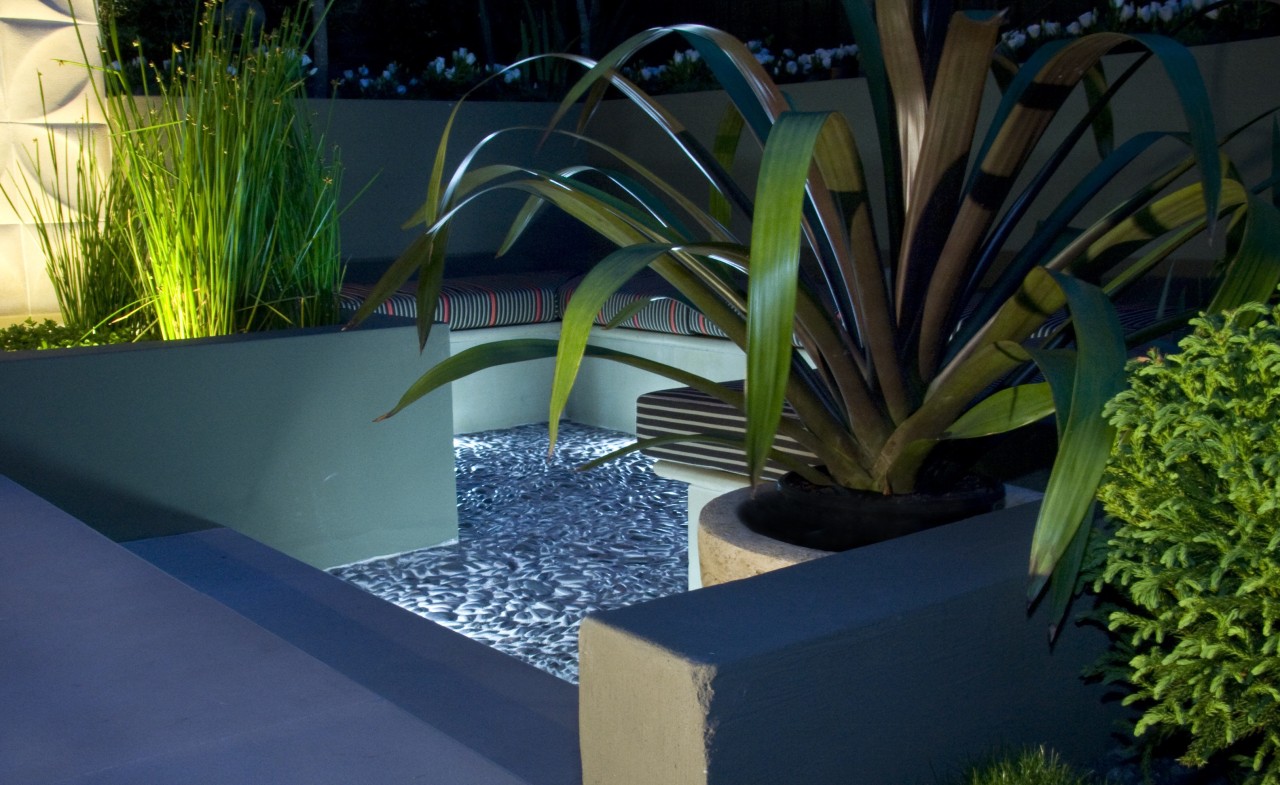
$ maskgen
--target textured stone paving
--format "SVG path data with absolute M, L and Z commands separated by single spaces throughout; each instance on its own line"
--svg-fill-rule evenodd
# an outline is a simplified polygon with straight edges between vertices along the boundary
M 547 425 L 532 425 L 455 437 L 460 540 L 456 543 L 330 569 L 332 573 L 374 594 L 572 682 L 577 681 L 577 628 L 588 612 L 619 607 L 683 591 L 687 580 L 685 485 L 653 475 L 648 458 L 634 453 L 587 472 L 575 470 L 579 464 L 634 441 L 629 435 L 564 422 L 554 458 L 547 460 Z

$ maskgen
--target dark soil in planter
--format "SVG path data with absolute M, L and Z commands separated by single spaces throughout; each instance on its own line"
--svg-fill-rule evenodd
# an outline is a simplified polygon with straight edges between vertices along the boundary
M 779 480 L 775 488 L 757 492 L 739 507 L 739 514 L 746 525 L 755 532 L 788 543 L 824 551 L 842 551 L 891 539 L 967 518 L 996 509 L 1005 497 L 1004 485 L 998 481 L 979 475 L 966 475 L 944 491 L 889 495 L 834 486 L 816 485 L 795 474 L 788 474 Z

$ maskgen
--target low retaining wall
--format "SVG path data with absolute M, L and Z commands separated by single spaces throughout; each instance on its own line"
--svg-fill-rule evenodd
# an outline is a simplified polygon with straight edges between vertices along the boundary
M 0 397 L 9 409 L 0 424 L 0 471 L 118 541 L 225 525 L 312 565 L 325 567 L 436 544 L 457 537 L 450 390 L 442 390 L 388 423 L 373 423 L 426 368 L 448 356 L 447 336 L 434 337 L 420 355 L 414 327 L 367 328 L 342 334 L 335 328 L 276 332 L 217 339 L 0 354 Z
M 962 765 L 1006 745 L 1048 745 L 1073 762 L 1092 764 L 1109 750 L 1120 710 L 1101 686 L 1083 683 L 1080 673 L 1104 651 L 1107 638 L 1097 629 L 1068 627 L 1051 650 L 1043 614 L 1027 619 L 1024 596 L 1026 561 L 1037 504 L 1030 504 L 747 579 L 588 617 L 580 631 L 580 732 L 585 784 L 740 785 L 791 782 L 813 785 L 860 783 L 935 783 Z

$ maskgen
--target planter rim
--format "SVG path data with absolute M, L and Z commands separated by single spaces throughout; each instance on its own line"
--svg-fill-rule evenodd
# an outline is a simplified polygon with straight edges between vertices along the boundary
M 753 487 L 744 487 L 717 496 L 703 507 L 698 522 L 699 560 L 705 586 L 748 577 L 833 555 L 839 552 L 818 550 L 784 542 L 753 531 L 740 521 L 737 508 L 753 493 Z M 1038 501 L 1044 495 L 1040 492 L 1006 484 L 1006 498 L 1000 510 Z M 729 569 L 730 553 L 735 552 L 741 557 L 740 562 L 745 562 L 744 570 Z M 928 529 L 917 534 L 924 534 L 935 529 Z M 913 535 L 908 534 L 896 539 L 903 539 Z

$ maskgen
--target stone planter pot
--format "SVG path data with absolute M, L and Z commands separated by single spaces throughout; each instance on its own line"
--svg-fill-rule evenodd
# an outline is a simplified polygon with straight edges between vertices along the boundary
M 831 555 L 832 551 L 819 550 L 789 543 L 752 531 L 740 519 L 739 508 L 751 495 L 751 488 L 742 488 L 717 497 L 703 507 L 698 522 L 698 559 L 703 587 L 751 577 L 771 571 Z M 1038 493 L 1010 486 L 1006 488 L 1004 507 L 1011 507 L 1038 499 Z
M 748 487 L 735 490 L 717 497 L 703 507 L 699 517 L 697 536 L 698 540 L 698 559 L 703 587 L 751 577 L 774 570 L 827 556 L 832 553 L 788 543 L 754 532 L 740 521 L 738 507 L 751 495 L 752 489 Z

